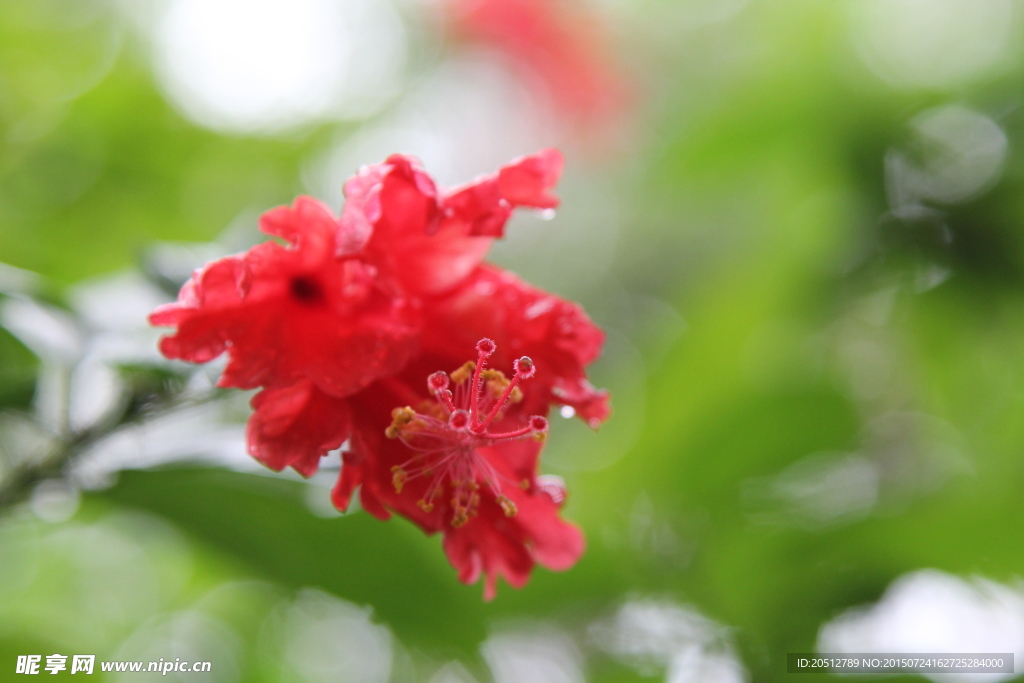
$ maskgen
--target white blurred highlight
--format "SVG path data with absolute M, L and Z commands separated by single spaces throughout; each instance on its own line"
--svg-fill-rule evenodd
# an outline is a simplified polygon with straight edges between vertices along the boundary
M 527 680 L 533 683 L 581 683 L 585 681 L 582 656 L 572 639 L 565 633 L 551 626 L 544 626 L 501 633 L 491 636 L 481 647 L 481 651 L 491 670 L 495 683 L 520 683 Z
M 757 521 L 769 523 L 794 523 L 815 528 L 861 519 L 872 511 L 878 500 L 881 474 L 878 465 L 863 455 L 855 453 L 818 453 L 795 462 L 773 477 L 751 479 L 743 484 L 744 502 L 766 508 L 750 516 Z
M 733 651 L 727 629 L 690 608 L 666 600 L 636 599 L 625 603 L 613 617 L 590 626 L 590 635 L 593 642 L 601 649 L 634 668 L 643 676 L 653 676 L 660 670 L 666 670 L 666 683 L 741 683 L 748 680 L 748 675 Z
M 429 679 L 428 683 L 477 683 L 476 679 L 471 675 L 461 663 L 454 661 L 446 664 L 436 671 L 433 676 Z
M 72 318 L 67 313 L 56 308 L 27 299 L 14 298 L 4 301 L 0 307 L 0 324 L 4 327 L 40 358 L 66 364 L 73 363 L 82 351 L 83 339 Z
M 391 676 L 393 639 L 387 627 L 372 622 L 370 610 L 362 608 L 318 590 L 304 589 L 293 602 L 269 621 L 267 635 L 278 640 L 282 648 L 282 679 L 299 683 L 386 683 Z
M 13 298 L 0 303 L 0 324 L 19 340 L 39 358 L 40 365 L 33 402 L 33 410 L 38 423 L 55 435 L 67 431 L 68 404 L 67 397 L 70 367 L 80 360 L 84 347 L 84 339 L 73 318 L 64 311 L 29 299 Z
M 552 140 L 549 123 L 532 100 L 530 93 L 496 64 L 481 56 L 475 59 L 454 60 L 444 63 L 426 80 L 404 98 L 402 104 L 379 124 L 364 128 L 353 136 L 344 138 L 334 150 L 310 163 L 304 175 L 306 184 L 317 194 L 334 204 L 344 182 L 362 165 L 381 162 L 390 154 L 397 152 L 415 155 L 441 184 L 449 187 L 466 182 L 483 173 L 489 173 L 513 158 L 549 146 Z
M 1002 129 L 988 116 L 959 105 L 946 105 L 926 110 L 912 119 L 911 125 L 914 135 L 912 146 L 916 154 L 896 149 L 890 150 L 885 157 L 886 182 L 889 200 L 895 211 L 918 204 L 923 199 L 943 203 L 959 203 L 975 197 L 993 184 L 1001 176 L 1008 149 L 1008 140 Z
M 897 86 L 946 89 L 959 86 L 985 75 L 1009 58 L 1017 17 L 1012 0 L 863 0 L 853 3 L 852 29 L 855 43 L 865 61 L 880 77 Z
M 220 404 L 210 403 L 176 410 L 139 424 L 125 425 L 84 450 L 72 465 L 71 476 L 76 483 L 87 489 L 101 488 L 112 485 L 118 472 L 127 469 L 144 469 L 171 463 L 200 462 L 209 465 L 217 465 L 240 471 L 260 473 L 268 470 L 246 454 L 244 431 L 244 425 L 232 424 L 226 419 L 225 407 Z
M 147 622 L 128 638 L 115 654 L 116 659 L 151 662 L 160 660 L 173 662 L 177 660 L 191 663 L 201 661 L 212 662 L 211 671 L 202 673 L 176 672 L 161 675 L 161 679 L 169 682 L 201 681 L 213 683 L 233 683 L 240 679 L 240 661 L 242 641 L 234 629 L 220 621 L 198 610 L 183 610 Z M 114 677 L 116 681 L 139 681 L 139 674 L 122 674 Z
M 29 500 L 29 506 L 32 512 L 41 520 L 54 523 L 66 521 L 72 517 L 79 508 L 81 496 L 79 492 L 67 481 L 56 479 L 50 479 L 41 482 L 35 486 Z
M 155 46 L 157 74 L 171 100 L 194 122 L 225 132 L 276 132 L 324 119 L 356 117 L 371 113 L 396 93 L 405 59 L 405 33 L 400 21 L 387 0 L 173 0 L 156 26 Z
M 921 652 L 925 653 L 1014 652 L 1016 661 L 1020 662 L 1024 656 L 1024 584 L 1009 586 L 981 578 L 963 579 L 935 570 L 922 570 L 899 578 L 889 587 L 880 601 L 871 607 L 851 609 L 823 626 L 819 632 L 818 647 L 819 652 L 841 653 L 882 652 L 902 653 Z M 1015 674 L 925 674 L 931 680 L 947 682 L 1001 681 L 1015 678 Z

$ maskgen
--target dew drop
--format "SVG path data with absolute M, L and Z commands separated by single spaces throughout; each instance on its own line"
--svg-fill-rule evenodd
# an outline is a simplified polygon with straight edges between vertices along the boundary
M 574 417 L 576 412 L 574 408 L 568 405 L 565 405 L 560 408 L 560 413 L 561 417 L 568 419 Z

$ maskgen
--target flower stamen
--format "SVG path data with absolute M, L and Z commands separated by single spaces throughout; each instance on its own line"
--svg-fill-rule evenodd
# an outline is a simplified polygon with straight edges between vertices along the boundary
M 397 438 L 417 453 L 407 461 L 392 468 L 392 484 L 399 494 L 411 481 L 430 474 L 430 480 L 416 504 L 423 512 L 431 513 L 447 482 L 450 489 L 448 497 L 452 527 L 460 528 L 479 512 L 482 485 L 508 518 L 517 515 L 517 506 L 501 489 L 502 480 L 518 490 L 519 484 L 510 480 L 495 468 L 479 450 L 500 443 L 528 438 L 543 440 L 548 429 L 548 419 L 538 415 L 533 416 L 520 428 L 500 433 L 488 431 L 492 424 L 501 418 L 505 407 L 522 399 L 521 383 L 535 374 L 534 363 L 526 356 L 513 362 L 515 373 L 510 381 L 501 371 L 486 368 L 486 360 L 496 352 L 495 342 L 485 338 L 476 343 L 477 360 L 468 362 L 450 374 L 438 370 L 427 378 L 427 389 L 437 403 L 429 403 L 416 410 L 409 406 L 393 409 L 391 423 L 385 431 L 387 438 Z

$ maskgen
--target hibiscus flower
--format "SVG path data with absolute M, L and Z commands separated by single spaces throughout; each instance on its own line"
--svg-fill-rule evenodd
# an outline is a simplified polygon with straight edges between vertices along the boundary
M 543 150 L 457 188 L 440 189 L 414 158 L 398 155 L 362 170 L 344 185 L 347 202 L 339 219 L 318 201 L 305 197 L 264 214 L 259 227 L 287 244 L 263 243 L 243 254 L 220 259 L 196 272 L 175 301 L 153 312 L 151 322 L 178 328 L 160 343 L 165 356 L 204 363 L 226 352 L 229 358 L 220 386 L 263 389 L 253 398 L 247 437 L 249 453 L 276 471 L 290 466 L 305 476 L 315 473 L 321 456 L 348 441 L 333 501 L 345 510 L 357 486 L 364 509 L 384 520 L 393 512 L 408 517 L 428 533 L 443 532 L 445 552 L 466 583 L 486 575 L 485 596 L 493 597 L 498 575 L 516 587 L 524 584 L 535 562 L 556 570 L 569 568 L 584 550 L 580 530 L 558 517 L 565 489 L 538 474 L 538 461 L 551 403 L 569 405 L 594 428 L 609 415 L 608 396 L 588 383 L 584 368 L 598 356 L 604 335 L 578 306 L 530 286 L 482 260 L 516 207 L 555 208 L 558 199 L 550 193 L 562 170 L 562 156 L 555 150 Z M 471 370 L 462 361 L 477 341 L 478 356 Z M 510 380 L 497 370 L 516 368 Z

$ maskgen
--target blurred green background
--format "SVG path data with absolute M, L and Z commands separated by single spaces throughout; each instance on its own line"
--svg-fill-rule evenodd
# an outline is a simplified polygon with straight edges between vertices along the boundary
M 96 654 L 99 660 L 210 660 L 211 674 L 177 674 L 189 681 L 690 682 L 834 680 L 829 674 L 786 674 L 787 652 L 1014 652 L 1024 667 L 1024 299 L 1023 8 L 1018 0 L 551 0 L 569 26 L 604 25 L 604 41 L 582 43 L 629 95 L 614 111 L 568 110 L 509 51 L 451 30 L 452 4 L 425 0 L 164 0 L 0 0 L 0 263 L 0 620 L 0 679 L 10 680 L 18 654 Z M 571 572 L 537 571 L 523 591 L 502 585 L 493 604 L 458 582 L 438 543 L 400 518 L 384 524 L 361 512 L 332 514 L 327 496 L 338 464 L 310 481 L 260 470 L 245 457 L 241 435 L 247 396 L 213 390 L 215 371 L 160 362 L 144 313 L 172 295 L 193 266 L 255 243 L 258 213 L 309 192 L 340 208 L 342 182 L 360 166 L 399 151 L 416 154 L 448 186 L 549 144 L 562 148 L 568 160 L 556 219 L 517 216 L 491 259 L 541 287 L 581 302 L 609 335 L 605 355 L 593 368 L 594 383 L 612 390 L 615 415 L 597 434 L 570 420 L 556 420 L 541 468 L 564 477 L 571 493 L 565 515 L 586 530 L 588 552 Z M 98 674 L 98 680 L 147 680 L 147 674 Z

